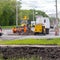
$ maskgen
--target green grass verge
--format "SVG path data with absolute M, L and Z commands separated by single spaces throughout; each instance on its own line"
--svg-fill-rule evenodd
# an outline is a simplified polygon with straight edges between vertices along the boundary
M 2 26 L 3 29 L 9 29 L 17 26 Z
M 35 44 L 39 45 L 37 44 L 42 45 L 40 44 L 47 45 L 54 45 L 52 44 L 56 45 L 60 45 L 60 38 L 55 38 L 57 39 L 29 39 L 17 40 L 0 40 L 0 44 L 5 45 L 28 45 L 26 44 L 31 45 L 37 45 Z
M 16 27 L 16 25 L 12 25 L 14 26 L 2 26 L 3 29 L 10 29 L 14 27 Z M 18 26 L 20 26 L 19 24 Z

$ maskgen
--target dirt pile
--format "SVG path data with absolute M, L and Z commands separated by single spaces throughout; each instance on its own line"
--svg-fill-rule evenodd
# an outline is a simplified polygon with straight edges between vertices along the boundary
M 34 35 L 34 32 L 30 30 L 28 30 L 25 32 L 21 31 L 23 32 L 18 32 L 18 35 Z

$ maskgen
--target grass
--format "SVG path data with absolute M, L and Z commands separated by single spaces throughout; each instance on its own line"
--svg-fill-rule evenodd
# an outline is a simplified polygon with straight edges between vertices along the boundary
M 12 25 L 14 26 L 2 26 L 3 29 L 10 29 L 14 27 L 16 27 L 16 25 Z M 19 24 L 18 26 L 20 26 Z
M 17 26 L 2 26 L 3 29 L 9 29 Z
M 17 40 L 0 40 L 0 46 L 1 44 L 4 45 L 37 45 L 35 44 L 39 45 L 43 45 L 41 44 L 46 45 L 60 45 L 60 38 L 56 38 L 54 39 L 29 39 Z
M 16 58 L 17 57 L 13 58 L 15 57 L 11 58 L 6 59 L 8 60 L 42 60 L 40 56 L 37 56 L 37 58 L 34 54 L 34 56 L 28 57 Z M 0 60 L 6 60 L 2 58 L 4 57 L 1 57 Z

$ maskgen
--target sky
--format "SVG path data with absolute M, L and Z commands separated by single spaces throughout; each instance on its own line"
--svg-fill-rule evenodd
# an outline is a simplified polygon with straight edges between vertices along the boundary
M 20 9 L 32 9 L 41 10 L 47 13 L 48 14 L 54 14 L 56 12 L 56 8 L 55 5 L 56 7 L 55 0 L 21 0 L 22 5 L 21 3 L 22 8 Z M 60 12 L 60 0 L 57 0 L 58 2 L 57 1 L 58 5 L 58 12 Z

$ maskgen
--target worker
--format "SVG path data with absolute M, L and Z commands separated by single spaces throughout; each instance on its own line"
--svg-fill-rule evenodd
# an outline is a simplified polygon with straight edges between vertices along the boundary
M 16 28 L 14 27 L 13 29 L 13 33 L 16 33 Z
M 30 25 L 28 23 L 27 26 L 28 30 L 30 30 Z
M 55 35 L 59 35 L 59 31 L 58 27 L 55 27 Z
M 27 30 L 27 26 L 25 24 L 24 26 L 24 32 L 28 31 Z

